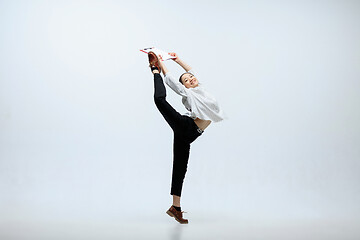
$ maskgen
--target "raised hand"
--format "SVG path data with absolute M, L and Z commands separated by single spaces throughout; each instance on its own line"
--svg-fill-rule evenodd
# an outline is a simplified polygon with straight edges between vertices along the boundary
M 176 53 L 172 52 L 170 53 L 169 54 L 169 55 L 174 57 L 176 57 L 171 60 L 176 61 L 178 60 L 178 55 Z

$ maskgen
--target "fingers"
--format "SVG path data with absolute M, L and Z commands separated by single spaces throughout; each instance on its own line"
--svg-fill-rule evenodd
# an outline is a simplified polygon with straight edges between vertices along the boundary
M 163 58 L 161 54 L 160 54 L 158 55 L 157 56 L 160 61 L 163 61 Z
M 173 60 L 175 60 L 173 61 L 177 60 L 178 56 L 176 53 L 172 52 L 168 54 L 171 56 L 176 58 L 171 59 Z

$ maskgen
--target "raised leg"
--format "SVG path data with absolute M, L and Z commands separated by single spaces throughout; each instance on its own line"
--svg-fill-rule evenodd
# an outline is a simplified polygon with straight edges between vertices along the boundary
M 182 115 L 175 110 L 166 100 L 166 89 L 163 82 L 161 75 L 158 73 L 154 73 L 154 100 L 157 107 L 160 112 L 163 116 L 164 118 L 173 130 L 179 129 L 181 126 Z

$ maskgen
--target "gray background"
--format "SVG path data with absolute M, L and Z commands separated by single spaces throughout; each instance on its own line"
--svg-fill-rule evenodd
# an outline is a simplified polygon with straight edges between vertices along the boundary
M 120 239 L 206 239 L 263 238 L 294 239 L 307 237 L 333 239 L 360 239 L 360 188 L 360 1 L 333 1 L 0 1 L 0 239 L 35 238 Z M 199 73 L 198 78 L 218 100 L 229 119 L 212 125 L 193 145 L 183 191 L 182 206 L 190 220 L 189 226 L 178 225 L 164 213 L 171 204 L 170 188 L 172 163 L 172 133 L 153 104 L 153 83 L 146 56 L 138 50 L 150 46 L 176 52 Z M 168 89 L 168 100 L 180 113 L 186 113 L 180 97 Z M 177 76 L 183 71 L 173 61 L 166 61 L 168 68 Z

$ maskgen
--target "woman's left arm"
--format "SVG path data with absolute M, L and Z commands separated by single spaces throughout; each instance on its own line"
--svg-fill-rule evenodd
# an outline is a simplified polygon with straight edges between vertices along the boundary
M 172 56 L 176 58 L 172 60 L 174 61 L 178 64 L 187 72 L 189 72 L 192 68 L 182 60 L 180 59 L 176 53 L 168 53 Z

